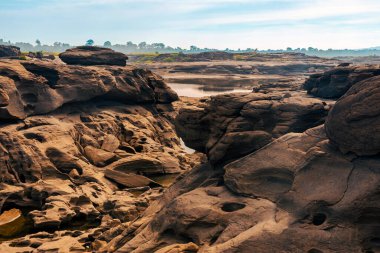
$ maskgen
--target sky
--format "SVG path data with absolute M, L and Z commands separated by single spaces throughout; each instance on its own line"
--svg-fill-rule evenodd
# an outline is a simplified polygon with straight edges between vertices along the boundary
M 200 47 L 223 49 L 227 48 L 234 49 L 242 48 L 276 49 L 309 47 L 342 49 L 346 48 L 355 49 L 380 46 L 380 0 L 0 0 L 0 38 L 14 42 L 18 41 L 34 43 L 37 38 L 44 44 L 51 44 L 57 41 L 78 45 L 84 44 L 86 40 L 92 39 L 99 45 L 108 40 L 115 44 L 124 44 L 128 41 L 139 42 L 161 42 L 174 47 L 188 48 L 191 44 Z

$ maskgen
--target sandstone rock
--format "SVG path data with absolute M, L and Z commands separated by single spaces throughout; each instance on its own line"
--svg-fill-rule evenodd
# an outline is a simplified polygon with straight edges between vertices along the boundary
M 326 131 L 329 139 L 339 147 L 345 153 L 350 151 L 360 155 L 375 155 L 380 153 L 380 109 L 379 105 L 380 97 L 380 77 L 372 77 L 374 78 L 367 79 L 352 86 L 352 88 L 342 97 L 338 101 L 329 114 L 326 124 Z
M 2 90 L 0 90 L 0 107 L 4 107 L 9 105 L 9 95 L 8 97 L 7 93 Z M 0 80 L 1 82 L 1 78 L 0 76 Z
M 18 209 L 27 215 L 33 230 L 26 228 L 21 237 L 0 243 L 0 252 L 54 252 L 59 251 L 68 252 L 95 251 L 104 245 L 91 245 L 96 240 L 108 242 L 120 234 L 126 229 L 131 221 L 137 219 L 153 201 L 158 199 L 163 193 L 163 187 L 151 188 L 161 185 L 133 171 L 128 174 L 115 170 L 122 182 L 126 183 L 129 178 L 132 188 L 147 179 L 150 185 L 132 193 L 118 189 L 127 187 L 106 178 L 107 168 L 98 168 L 123 157 L 140 156 L 152 163 L 154 167 L 142 166 L 147 173 L 157 172 L 161 175 L 168 173 L 180 173 L 189 169 L 191 156 L 185 153 L 171 123 L 164 117 L 165 111 L 171 109 L 170 100 L 177 97 L 158 76 L 146 70 L 139 70 L 133 67 L 129 68 L 102 66 L 93 67 L 73 66 L 43 62 L 6 61 L 0 61 L 0 90 L 10 98 L 0 109 L 0 117 L 3 123 L 0 128 L 0 210 Z M 110 221 L 99 224 L 105 216 L 110 217 Z M 158 113 L 157 103 L 165 103 Z M 52 233 L 38 232 L 45 229 Z
M 0 236 L 7 237 L 9 237 L 21 232 L 25 226 L 26 220 L 20 210 L 15 208 L 7 211 L 4 211 L 0 216 Z
M 111 179 L 121 185 L 125 187 L 131 188 L 149 186 L 160 186 L 159 184 L 155 182 L 144 176 L 136 174 L 130 173 L 126 173 L 115 170 L 110 169 L 106 169 L 105 173 L 105 177 Z
M 225 166 L 224 185 L 223 181 L 218 180 L 219 176 L 205 167 L 196 168 L 171 187 L 163 196 L 160 202 L 150 206 L 145 213 L 145 219 L 136 228 L 130 227 L 135 232 L 128 231 L 112 241 L 110 245 L 116 245 L 115 252 L 153 252 L 178 247 L 177 244 L 195 243 L 199 248 L 198 252 L 269 252 L 349 252 L 374 251 L 378 249 L 377 238 L 379 225 L 376 212 L 379 207 L 378 186 L 380 182 L 380 165 L 378 157 L 358 157 L 343 154 L 331 145 L 325 134 L 323 126 L 300 133 L 292 133 L 284 135 L 258 151 Z
M 70 103 L 87 101 L 95 98 L 99 99 L 117 101 L 127 104 L 146 103 L 169 103 L 178 99 L 178 97 L 163 81 L 160 77 L 147 70 L 143 70 L 132 67 L 96 66 L 89 67 L 54 64 L 50 62 L 38 62 L 16 61 L 9 60 L 0 62 L 0 89 L 3 93 L 4 103 L 5 107 L 0 107 L 0 119 L 23 119 L 30 115 L 50 113 L 65 104 Z M 8 100 L 4 94 L 7 94 Z
M 180 110 L 175 122 L 178 134 L 182 137 L 187 146 L 201 152 L 206 152 L 211 163 L 227 162 L 238 158 L 257 150 L 270 142 L 273 138 L 277 138 L 289 132 L 301 132 L 322 123 L 331 106 L 320 100 L 304 96 L 302 93 L 289 93 L 273 92 L 268 94 L 260 93 L 250 93 L 221 95 L 212 97 L 210 101 L 200 103 L 198 107 L 196 105 L 187 106 Z
M 354 84 L 361 81 L 375 76 L 380 75 L 380 66 L 376 65 L 368 66 L 340 66 L 331 70 L 325 72 L 312 75 L 310 77 L 304 84 L 303 86 L 308 92 L 308 93 L 318 97 L 327 98 L 338 98 L 345 94 Z
M 181 244 L 171 245 L 161 249 L 157 251 L 154 252 L 156 253 L 183 253 L 198 252 L 199 247 L 195 244 L 193 243 L 190 243 L 186 244 Z
M 107 134 L 109 135 L 106 135 L 103 141 L 102 147 L 101 148 L 106 151 L 113 152 L 120 147 L 120 142 L 117 137 L 113 136 L 115 135 Z
M 59 55 L 62 61 L 68 64 L 73 65 L 84 65 L 88 66 L 93 65 L 109 65 L 126 66 L 126 61 L 128 57 L 122 53 L 115 51 L 109 48 L 105 48 L 92 46 L 82 46 L 70 49 L 69 49 Z
M 141 173 L 145 175 L 160 174 L 164 174 L 165 172 L 165 165 L 158 160 L 150 157 L 148 156 L 137 155 L 134 155 L 121 159 L 107 167 L 112 170 L 119 171 L 125 173 Z
M 84 148 L 85 154 L 86 156 L 91 162 L 93 164 L 96 166 L 103 167 L 111 163 L 116 160 L 116 158 L 115 154 L 101 149 L 97 149 L 97 148 L 90 146 L 88 146 Z
M 21 53 L 20 48 L 19 48 L 15 46 L 10 46 L 0 45 L 0 57 L 15 57 L 20 56 Z

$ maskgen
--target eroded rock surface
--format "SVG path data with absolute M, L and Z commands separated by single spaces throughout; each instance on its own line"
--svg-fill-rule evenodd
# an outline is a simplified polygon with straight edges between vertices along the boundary
M 304 83 L 303 87 L 307 90 L 309 94 L 319 97 L 326 98 L 331 98 L 335 99 L 342 96 L 356 83 L 369 78 L 380 75 L 380 65 L 368 65 L 366 66 L 341 66 L 325 72 L 311 75 L 309 79 Z
M 107 249 L 112 252 L 160 252 L 173 247 L 181 248 L 193 242 L 198 248 L 198 252 L 238 253 L 261 252 L 378 252 L 380 248 L 378 243 L 380 230 L 379 215 L 380 156 L 367 151 L 373 147 L 371 143 L 366 141 L 366 133 L 361 140 L 358 136 L 349 140 L 354 142 L 356 137 L 365 143 L 354 145 L 356 152 L 341 152 L 342 144 L 336 141 L 333 134 L 341 128 L 347 139 L 353 131 L 359 135 L 371 126 L 376 130 L 378 125 L 376 108 L 380 105 L 377 98 L 378 90 L 378 77 L 357 84 L 337 103 L 337 107 L 330 112 L 329 119 L 326 124 L 327 135 L 323 124 L 300 133 L 289 133 L 281 136 L 260 149 L 223 167 L 207 164 L 197 167 L 185 175 L 165 192 L 161 199 L 146 209 L 142 218 L 130 225 L 124 232 L 109 243 Z M 204 99 L 202 108 L 189 109 L 189 118 L 196 121 L 207 116 L 206 109 L 209 103 Z M 219 109 L 225 113 L 232 112 L 231 108 L 240 108 L 239 103 L 225 103 Z M 375 133 L 368 130 L 374 139 L 373 144 L 377 144 Z M 209 137 L 206 134 L 196 136 L 200 139 Z M 355 116 L 355 121 L 343 121 Z M 249 112 L 256 113 L 252 108 Z M 369 124 L 371 118 L 373 125 Z
M 6 120 L 17 119 L 23 119 L 30 115 L 43 114 L 51 112 L 65 104 L 76 102 L 87 101 L 93 99 L 107 99 L 121 102 L 126 104 L 159 103 L 170 103 L 178 99 L 176 93 L 169 88 L 160 77 L 147 70 L 130 67 L 117 67 L 113 66 L 97 67 L 93 66 L 89 67 L 55 64 L 47 62 L 31 61 L 10 61 L 0 61 L 0 94 L 6 94 L 0 96 L 0 100 L 2 107 L 0 109 L 0 119 Z
M 187 146 L 199 151 L 207 153 L 211 163 L 226 162 L 243 156 L 257 150 L 277 138 L 289 132 L 302 132 L 307 129 L 323 123 L 331 104 L 320 100 L 308 97 L 300 93 L 293 93 L 272 92 L 268 93 L 241 93 L 215 96 L 208 100 L 202 100 L 198 103 L 183 108 L 179 110 L 179 114 L 176 120 L 176 127 L 179 134 L 183 139 Z
M 379 207 L 378 185 L 380 184 L 380 168 L 379 157 L 361 157 L 350 155 L 345 155 L 331 145 L 324 132 L 324 127 L 320 126 L 301 133 L 291 133 L 283 136 L 258 151 L 225 166 L 225 174 L 210 171 L 207 167 L 196 169 L 174 185 L 166 192 L 159 203 L 151 206 L 146 211 L 144 216 L 151 218 L 144 220 L 130 231 L 121 235 L 110 243 L 116 252 L 155 252 L 169 245 L 195 243 L 199 248 L 199 252 L 267 252 L 310 252 L 358 252 L 379 250 L 377 240 L 380 227 L 377 211 Z
M 55 252 L 77 252 L 100 249 L 117 234 L 121 233 L 122 229 L 110 231 L 116 224 L 122 226 L 135 219 L 148 207 L 150 202 L 162 195 L 163 190 L 162 185 L 149 178 L 171 174 L 180 174 L 189 169 L 192 162 L 190 156 L 185 153 L 170 121 L 163 115 L 162 110 L 171 110 L 171 101 L 177 100 L 177 95 L 157 76 L 149 71 L 128 67 L 95 67 L 71 66 L 46 62 L 22 61 L 0 61 L 1 118 L 0 133 L 0 213 L 17 208 L 28 222 L 22 233 L 31 234 L 0 244 L 0 252 Z M 148 180 L 150 184 L 139 184 L 137 178 Z M 42 233 L 32 234 L 44 230 L 55 231 L 55 233 Z M 94 236 L 98 237 L 103 232 L 106 232 L 94 243 Z M 117 177 L 109 176 L 110 172 L 117 173 Z M 103 227 L 104 219 L 110 220 Z
M 340 99 L 338 101 L 330 113 L 326 123 L 326 130 L 329 137 L 343 152 L 353 152 L 359 155 L 375 155 L 380 153 L 380 77 L 373 77 L 356 84 Z
M 94 65 L 109 65 L 122 66 L 126 66 L 126 61 L 128 58 L 125 54 L 115 51 L 109 48 L 105 48 L 93 46 L 81 46 L 75 48 L 69 49 L 59 55 L 60 59 L 64 62 L 70 65 L 83 65 L 87 66 Z

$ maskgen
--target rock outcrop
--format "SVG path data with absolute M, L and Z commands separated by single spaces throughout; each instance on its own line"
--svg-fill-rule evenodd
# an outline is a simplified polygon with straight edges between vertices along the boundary
M 272 92 L 267 94 L 261 93 L 241 93 L 215 96 L 208 100 L 201 100 L 199 103 L 185 107 L 179 110 L 179 114 L 176 120 L 176 127 L 177 131 L 188 147 L 207 154 L 211 163 L 225 162 L 239 158 L 256 150 L 271 142 L 272 140 L 290 132 L 302 132 L 309 128 L 322 124 L 331 106 L 318 99 L 313 99 L 297 93 L 288 93 Z
M 103 67 L 97 66 L 86 67 L 82 66 L 74 66 L 35 61 L 10 61 L 0 61 L 0 103 L 2 107 L 0 109 L 0 119 L 4 120 L 23 119 L 30 115 L 45 114 L 53 111 L 65 104 L 76 102 L 87 101 L 93 99 L 107 99 L 128 104 L 161 103 L 170 103 L 178 99 L 178 95 L 166 85 L 161 78 L 148 70 L 125 67 L 107 66 Z
M 199 252 L 237 252 L 340 252 L 376 252 L 380 249 L 378 244 L 380 228 L 378 209 L 380 209 L 378 189 L 380 182 L 380 156 L 359 156 L 352 154 L 344 154 L 327 138 L 323 124 L 300 133 L 289 133 L 277 139 L 259 150 L 225 166 L 223 170 L 204 165 L 191 171 L 164 193 L 163 197 L 144 212 L 144 219 L 132 224 L 119 236 L 112 240 L 108 246 L 109 251 L 134 253 L 145 252 L 160 252 L 173 247 L 185 247 L 189 243 L 195 243 Z M 374 101 L 369 97 L 351 91 L 346 95 L 355 97 L 363 103 Z M 357 111 L 357 117 L 368 117 L 367 110 Z M 347 115 L 345 111 L 339 110 L 331 113 Z
M 380 153 L 380 77 L 373 77 L 356 84 L 342 97 L 338 101 L 330 113 L 326 123 L 326 131 L 331 141 L 337 145 L 344 153 L 351 151 L 359 155 L 375 155 Z
M 356 83 L 369 78 L 380 75 L 380 65 L 369 65 L 367 66 L 341 66 L 325 72 L 311 75 L 309 79 L 305 82 L 303 86 L 306 91 L 310 94 L 314 96 L 325 98 L 334 99 L 338 98 L 342 96 Z
M 21 52 L 19 47 L 14 46 L 10 46 L 0 45 L 0 57 L 16 57 L 20 56 Z
M 64 252 L 82 251 L 90 246 L 95 249 L 103 247 L 102 241 L 110 241 L 114 234 L 108 230 L 116 224 L 120 225 L 134 220 L 146 209 L 150 202 L 162 195 L 163 189 L 161 184 L 155 181 L 156 176 L 176 175 L 188 170 L 193 162 L 190 156 L 185 153 L 170 121 L 164 117 L 162 110 L 171 110 L 171 102 L 179 97 L 156 75 L 149 71 L 133 67 L 99 66 L 95 67 L 73 66 L 49 62 L 5 60 L 0 62 L 0 119 L 0 211 L 19 210 L 27 222 L 20 235 L 48 230 L 57 232 L 48 236 L 42 232 L 0 244 L 0 252 L 26 252 L 35 250 L 41 252 L 55 251 L 58 247 Z M 103 239 L 92 245 L 94 235 L 99 235 L 101 231 L 109 232 L 102 235 Z
M 70 49 L 69 49 L 59 55 L 60 59 L 64 62 L 70 65 L 83 65 L 87 66 L 94 65 L 107 65 L 126 66 L 126 61 L 128 58 L 125 54 L 115 51 L 109 48 L 105 48 L 93 46 L 82 46 Z

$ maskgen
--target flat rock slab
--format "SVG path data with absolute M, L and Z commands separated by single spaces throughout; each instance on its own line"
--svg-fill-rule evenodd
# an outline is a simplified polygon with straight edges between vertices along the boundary
M 59 55 L 62 61 L 70 65 L 83 65 L 87 66 L 96 65 L 109 65 L 122 66 L 126 66 L 126 60 L 129 58 L 124 54 L 119 52 L 115 52 L 114 50 L 107 48 L 98 47 L 92 46 L 83 46 L 69 49 Z

